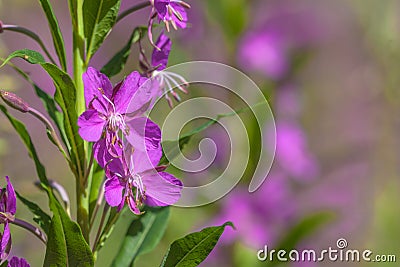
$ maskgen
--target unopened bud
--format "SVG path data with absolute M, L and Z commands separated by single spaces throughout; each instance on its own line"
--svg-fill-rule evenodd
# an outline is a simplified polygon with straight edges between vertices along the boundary
M 3 23 L 0 19 L 0 33 L 3 33 L 4 29 L 3 31 Z
M 0 95 L 4 102 L 11 107 L 24 113 L 30 111 L 29 105 L 23 100 L 20 97 L 13 93 L 1 90 L 0 91 Z

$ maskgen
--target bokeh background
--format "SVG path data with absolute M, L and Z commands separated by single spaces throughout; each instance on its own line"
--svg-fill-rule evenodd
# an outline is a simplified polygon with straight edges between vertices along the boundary
M 189 232 L 230 220 L 236 225 L 236 231 L 228 229 L 223 235 L 216 249 L 201 266 L 268 266 L 257 261 L 256 252 L 265 246 L 323 249 L 336 246 L 336 239 L 345 238 L 351 249 L 370 249 L 376 254 L 395 254 L 400 261 L 400 215 L 399 144 L 400 78 L 400 1 L 352 0 L 317 1 L 307 0 L 210 0 L 192 1 L 189 13 L 190 27 L 170 34 L 174 44 L 169 65 L 194 60 L 206 60 L 220 62 L 236 67 L 251 77 L 261 89 L 269 101 L 276 119 L 277 133 L 277 154 L 268 179 L 259 190 L 251 194 L 247 190 L 259 149 L 259 133 L 250 115 L 243 114 L 251 140 L 252 157 L 241 183 L 224 198 L 210 205 L 194 208 L 174 208 L 164 239 L 151 254 L 146 254 L 139 259 L 136 266 L 157 266 L 170 243 Z M 0 115 L 0 173 L 11 177 L 17 191 L 46 207 L 46 196 L 32 184 L 36 179 L 33 165 L 20 141 L 5 118 Z M 230 146 L 226 142 L 226 132 L 217 125 L 196 136 L 184 150 L 186 156 L 195 158 L 198 153 L 197 146 L 202 137 L 212 138 L 218 146 L 218 157 L 207 170 L 194 175 L 169 167 L 185 184 L 200 185 L 217 177 L 227 164 Z M 44 126 L 26 115 L 13 112 L 16 117 L 26 122 L 50 177 L 63 185 L 74 199 L 74 180 L 62 158 L 46 138 Z M 51 47 L 51 37 L 44 17 L 37 1 L 21 0 L 0 0 L 0 18 L 4 23 L 24 26 L 36 32 Z M 146 9 L 126 18 L 115 28 L 91 64 L 99 68 L 124 45 L 134 27 L 141 24 L 146 25 L 150 10 Z M 13 254 L 26 257 L 33 266 L 40 266 L 44 256 L 44 246 L 29 234 L 13 226 Z M 16 92 L 37 109 L 43 110 L 30 85 L 21 80 L 13 71 L 6 67 L 0 71 L 0 88 Z M 96 266 L 109 266 L 132 217 L 131 213 L 125 213 L 115 229 L 110 241 L 101 252 Z M 13 50 L 25 48 L 40 50 L 38 46 L 24 36 L 9 32 L 0 35 L 0 56 L 5 57 Z M 201 96 L 217 97 L 235 108 L 240 107 L 232 95 L 208 86 L 193 86 L 185 99 Z M 71 57 L 71 35 L 66 1 L 52 1 L 67 43 L 67 53 Z M 32 74 L 32 78 L 46 91 L 53 92 L 54 88 L 44 72 L 36 67 L 15 61 L 17 65 Z M 305 263 L 286 263 L 291 266 L 398 266 L 398 263 Z M 138 68 L 138 48 L 134 47 L 125 71 L 113 81 Z M 17 216 L 30 220 L 32 215 L 20 204 Z M 156 120 L 160 120 L 168 111 L 166 104 L 161 102 Z M 122 8 L 126 8 L 137 1 L 123 1 Z M 196 126 L 195 122 L 186 129 Z

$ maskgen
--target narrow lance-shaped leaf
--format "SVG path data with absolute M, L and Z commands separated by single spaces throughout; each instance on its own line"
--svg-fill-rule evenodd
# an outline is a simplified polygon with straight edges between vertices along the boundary
M 122 70 L 126 63 L 130 54 L 132 45 L 137 42 L 144 36 L 147 31 L 147 27 L 140 26 L 142 27 L 136 27 L 133 31 L 126 45 L 112 57 L 110 61 L 101 69 L 101 72 L 110 77 L 117 75 Z
M 68 74 L 61 70 L 56 66 L 52 64 L 47 63 L 42 64 L 42 66 L 47 72 L 53 80 L 56 90 L 54 97 L 55 100 L 58 104 L 63 112 L 64 116 L 64 126 L 65 130 L 71 149 L 70 154 L 72 162 L 75 164 L 77 172 L 83 174 L 84 172 L 84 162 L 83 162 L 85 158 L 83 142 L 78 133 L 77 118 L 78 118 L 75 107 L 76 97 L 76 91 L 75 86 Z
M 118 253 L 114 259 L 112 266 L 118 267 L 133 266 L 134 262 L 137 257 L 154 249 L 161 239 L 166 229 L 169 216 L 169 207 L 164 207 L 162 208 L 146 208 L 145 214 L 132 221 L 129 227 Z
M 73 222 L 69 217 L 59 202 L 55 200 L 53 194 L 50 199 L 50 203 L 51 209 L 54 213 L 49 230 L 48 243 L 46 247 L 46 254 L 44 264 L 44 266 L 80 266 L 89 267 L 94 266 L 94 259 L 90 248 L 83 236 L 80 228 L 77 223 Z
M 3 62 L 0 66 L 1 67 L 2 67 L 7 64 L 10 60 L 17 57 L 22 58 L 28 62 L 32 64 L 36 64 L 45 63 L 45 59 L 44 58 L 39 52 L 27 49 L 21 49 L 23 50 L 18 50 L 11 53 Z
M 98 49 L 106 37 L 110 32 L 115 22 L 119 11 L 121 0 L 85 0 L 83 3 L 83 13 L 84 31 L 87 47 L 87 58 L 86 62 L 88 62 L 92 56 Z
M 50 29 L 51 34 L 53 39 L 53 43 L 58 57 L 61 65 L 62 69 L 65 70 L 67 69 L 66 56 L 64 42 L 59 26 L 57 19 L 55 16 L 54 12 L 50 3 L 48 0 L 39 0 L 40 3 L 46 16 Z
M 45 212 L 35 203 L 21 196 L 17 191 L 16 194 L 19 200 L 32 212 L 34 216 L 33 219 L 43 230 L 48 236 L 48 232 L 50 225 L 51 221 L 51 217 Z
M 220 226 L 213 227 L 209 227 L 204 229 L 199 232 L 192 233 L 184 237 L 173 242 L 169 248 L 160 266 L 163 267 L 194 267 L 199 265 L 203 261 L 204 261 L 216 245 L 226 226 L 234 227 L 230 221 Z

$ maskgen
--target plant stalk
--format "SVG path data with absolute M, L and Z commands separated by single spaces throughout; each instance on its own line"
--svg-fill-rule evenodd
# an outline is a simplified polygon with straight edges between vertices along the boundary
M 73 19 L 73 69 L 74 81 L 76 89 L 76 110 L 78 114 L 81 114 L 85 108 L 84 89 L 82 75 L 85 71 L 84 57 L 85 53 L 84 33 L 83 16 L 83 0 L 71 0 L 70 9 Z M 76 182 L 77 212 L 77 221 L 81 228 L 85 240 L 89 243 L 89 198 L 84 180 L 85 173 L 78 173 Z M 82 162 L 86 162 L 86 159 L 78 159 Z M 88 148 L 86 144 L 84 148 Z

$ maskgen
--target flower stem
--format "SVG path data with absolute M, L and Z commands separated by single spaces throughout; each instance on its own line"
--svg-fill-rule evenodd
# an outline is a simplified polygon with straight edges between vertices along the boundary
M 10 221 L 13 224 L 23 228 L 29 231 L 35 235 L 37 237 L 46 245 L 47 243 L 47 238 L 46 236 L 40 229 L 25 221 L 15 218 L 14 220 Z
M 76 88 L 76 110 L 78 114 L 81 114 L 85 108 L 84 89 L 82 75 L 85 70 L 84 58 L 85 50 L 83 16 L 83 0 L 70 0 L 70 10 L 72 18 L 73 30 L 73 67 L 74 81 Z M 81 228 L 85 240 L 89 243 L 89 214 L 88 210 L 89 204 L 89 197 L 84 183 L 85 175 L 84 173 L 78 173 L 76 184 L 77 206 L 77 221 Z M 85 162 L 85 159 L 78 159 L 82 162 Z M 87 144 L 85 144 L 85 150 L 87 150 Z
M 102 233 L 102 229 L 104 225 L 106 217 L 107 217 L 108 209 L 109 211 L 109 206 L 107 205 L 105 205 L 103 211 L 100 222 L 98 230 L 96 235 L 95 240 L 93 244 L 92 252 L 95 253 L 96 249 L 97 249 L 97 245 L 100 239 L 100 237 Z
M 124 18 L 132 13 L 136 12 L 137 11 L 147 7 L 151 5 L 150 1 L 146 1 L 135 5 L 124 11 L 117 17 L 115 24 L 116 24 Z

